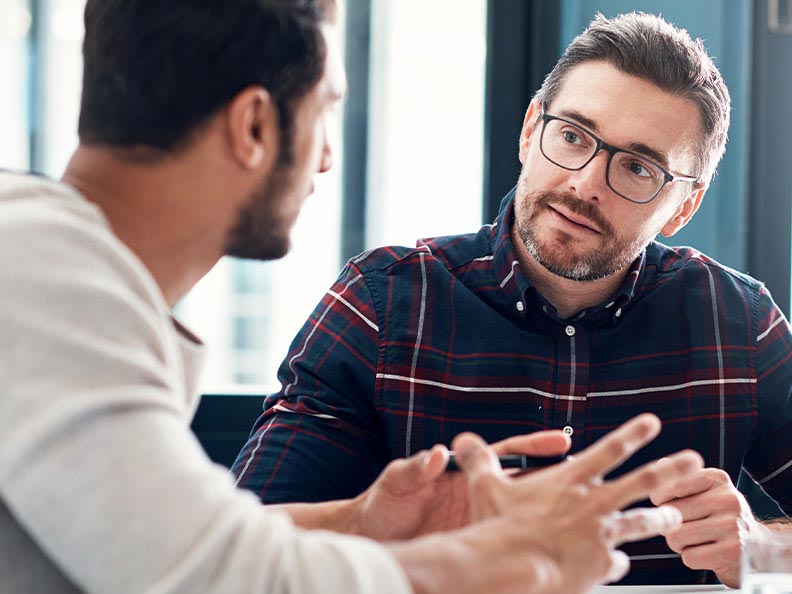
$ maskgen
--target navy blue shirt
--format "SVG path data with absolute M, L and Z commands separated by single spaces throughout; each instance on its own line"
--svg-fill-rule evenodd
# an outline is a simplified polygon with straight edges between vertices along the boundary
M 233 467 L 241 486 L 256 492 L 264 502 L 315 501 L 351 497 L 365 489 L 389 461 L 450 440 L 461 431 L 475 431 L 490 442 L 543 429 L 562 429 L 572 434 L 572 452 L 582 449 L 634 415 L 650 410 L 664 421 L 661 435 L 615 474 L 683 448 L 693 448 L 703 455 L 707 466 L 725 469 L 735 483 L 742 467 L 788 512 L 792 507 L 792 339 L 787 321 L 761 283 L 715 262 L 691 248 L 670 248 L 652 242 L 631 268 L 621 288 L 604 302 L 564 321 L 523 275 L 509 236 L 512 213 L 511 193 L 504 201 L 498 220 L 475 233 L 420 241 L 416 248 L 388 247 L 368 252 L 350 261 L 296 337 L 279 371 L 281 390 L 265 399 L 264 411 Z M 624 583 L 695 583 L 715 580 L 711 572 L 688 570 L 661 538 L 625 545 L 633 566 Z

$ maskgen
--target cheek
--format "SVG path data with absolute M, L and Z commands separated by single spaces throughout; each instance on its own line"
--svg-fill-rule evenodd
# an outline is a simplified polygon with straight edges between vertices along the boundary
M 528 194 L 539 191 L 564 191 L 565 187 L 566 171 L 559 168 L 546 161 L 540 153 L 534 154 L 532 150 L 528 156 L 526 163 L 522 165 L 518 182 L 522 195 Z
M 652 240 L 660 231 L 667 221 L 670 216 L 668 213 L 655 210 L 648 212 L 643 211 L 641 205 L 628 205 L 635 207 L 628 210 L 623 209 L 614 215 L 610 220 L 615 221 L 618 236 L 625 238 L 638 239 L 647 242 Z

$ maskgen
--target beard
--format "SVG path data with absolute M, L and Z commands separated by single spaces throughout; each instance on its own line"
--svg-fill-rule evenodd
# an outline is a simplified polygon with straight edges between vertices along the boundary
M 286 255 L 291 247 L 290 232 L 294 220 L 279 213 L 279 206 L 286 202 L 294 191 L 291 172 L 293 167 L 294 157 L 291 136 L 286 134 L 280 150 L 280 155 L 271 173 L 261 187 L 252 193 L 240 211 L 227 243 L 225 251 L 226 255 L 243 259 L 264 260 L 279 259 Z
M 531 256 L 548 271 L 563 278 L 582 282 L 599 280 L 619 272 L 634 261 L 645 245 L 638 237 L 628 242 L 618 237 L 613 228 L 595 204 L 576 198 L 570 194 L 550 191 L 524 192 L 521 199 L 516 199 L 514 204 L 515 224 L 519 236 Z M 584 217 L 596 225 L 601 235 L 600 246 L 581 251 L 577 238 L 565 232 L 554 230 L 551 235 L 541 233 L 542 229 L 539 224 L 540 215 L 553 205 L 560 205 L 574 214 Z M 517 188 L 522 189 L 525 180 L 521 180 Z

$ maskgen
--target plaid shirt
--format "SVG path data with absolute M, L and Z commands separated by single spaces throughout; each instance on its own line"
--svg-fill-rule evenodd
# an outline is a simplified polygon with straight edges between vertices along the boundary
M 314 501 L 351 497 L 365 489 L 389 461 L 440 443 L 448 444 L 458 432 L 473 430 L 490 442 L 543 429 L 564 428 L 572 437 L 572 451 L 579 451 L 634 415 L 650 410 L 663 420 L 662 435 L 623 466 L 619 473 L 686 447 L 700 451 L 707 466 L 725 469 L 736 484 L 741 467 L 788 513 L 792 508 L 792 338 L 787 321 L 761 283 L 721 265 L 690 248 L 669 248 L 653 242 L 634 264 L 619 291 L 606 301 L 564 321 L 521 273 L 509 235 L 512 212 L 512 192 L 504 200 L 498 220 L 473 234 L 419 241 L 416 248 L 384 247 L 351 259 L 295 339 L 278 373 L 282 391 L 265 399 L 264 411 L 233 467 L 239 485 L 256 492 L 264 502 Z M 711 572 L 688 570 L 660 538 L 624 546 L 633 568 L 625 583 L 692 583 L 715 580 Z

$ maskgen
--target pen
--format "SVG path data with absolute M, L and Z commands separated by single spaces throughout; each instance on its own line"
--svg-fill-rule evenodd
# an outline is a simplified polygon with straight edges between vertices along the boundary
M 543 456 L 532 456 L 520 454 L 510 454 L 506 455 L 502 455 L 498 457 L 502 468 L 507 469 L 515 468 L 525 470 L 544 467 L 556 464 L 567 459 L 567 455 Z M 451 452 L 446 471 L 449 472 L 459 471 L 460 467 L 457 465 L 454 452 Z

